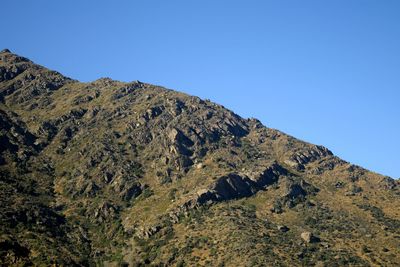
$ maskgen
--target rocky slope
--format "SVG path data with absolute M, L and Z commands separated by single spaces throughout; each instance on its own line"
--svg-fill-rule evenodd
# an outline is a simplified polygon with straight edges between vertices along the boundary
M 244 119 L 217 104 L 160 87 L 140 82 L 124 83 L 105 78 L 89 83 L 81 83 L 37 65 L 4 49 L 0 54 L 0 188 L 0 265 L 12 266 L 41 265 L 82 266 L 301 266 L 396 266 L 400 261 L 400 182 L 374 173 L 337 158 L 327 148 L 310 144 L 264 126 L 257 119 Z

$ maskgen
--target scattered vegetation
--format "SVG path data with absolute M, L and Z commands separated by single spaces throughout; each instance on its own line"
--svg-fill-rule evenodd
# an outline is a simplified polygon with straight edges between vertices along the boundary
M 136 266 L 396 266 L 400 260 L 400 243 L 399 182 L 367 171 L 336 158 L 327 148 L 306 143 L 262 125 L 256 119 L 244 119 L 219 105 L 164 88 L 139 82 L 124 83 L 105 78 L 89 83 L 81 83 L 39 66 L 6 50 L 0 53 L 0 223 L 0 266 L 93 266 L 97 265 Z

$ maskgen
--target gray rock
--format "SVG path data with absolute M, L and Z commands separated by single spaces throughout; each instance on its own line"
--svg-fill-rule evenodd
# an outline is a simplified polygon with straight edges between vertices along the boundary
M 301 232 L 301 237 L 304 242 L 309 243 L 313 243 L 318 242 L 321 240 L 312 233 L 307 231 L 302 233 Z
M 290 230 L 287 226 L 283 225 L 278 225 L 277 228 L 279 231 L 284 232 L 288 232 Z

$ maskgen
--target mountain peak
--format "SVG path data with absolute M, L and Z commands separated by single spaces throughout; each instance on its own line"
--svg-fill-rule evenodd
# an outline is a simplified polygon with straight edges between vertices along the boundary
M 8 49 L 5 49 L 0 52 L 0 64 L 13 64 L 27 62 L 33 63 L 28 59 L 26 58 L 13 53 Z
M 261 266 L 274 265 L 291 266 L 342 265 L 365 266 L 371 265 L 394 266 L 400 261 L 399 247 L 400 225 L 400 182 L 374 173 L 340 159 L 325 147 L 304 142 L 279 131 L 265 127 L 257 119 L 244 119 L 220 105 L 169 89 L 139 82 L 125 83 L 104 78 L 88 83 L 79 83 L 31 62 L 9 52 L 2 52 L 0 56 L 0 189 L 0 265 L 50 265 L 81 266 L 109 265 L 134 266 L 189 266 L 198 265 L 233 266 Z

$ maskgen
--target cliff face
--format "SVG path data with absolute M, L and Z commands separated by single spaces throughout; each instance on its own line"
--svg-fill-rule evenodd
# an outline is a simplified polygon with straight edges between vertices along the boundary
M 37 65 L 4 49 L 0 54 L 0 204 L 0 261 L 1 265 L 52 264 L 85 266 L 118 264 L 126 266 L 155 265 L 248 266 L 267 265 L 288 266 L 315 265 L 324 266 L 357 265 L 377 265 L 394 266 L 400 262 L 400 197 L 399 182 L 350 164 L 336 157 L 328 149 L 300 141 L 277 130 L 267 128 L 255 119 L 244 119 L 219 105 L 161 87 L 139 82 L 124 83 L 105 78 L 89 83 L 81 83 Z

